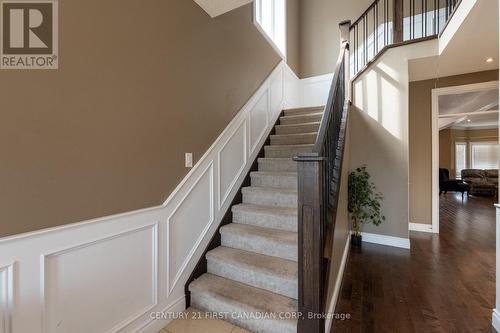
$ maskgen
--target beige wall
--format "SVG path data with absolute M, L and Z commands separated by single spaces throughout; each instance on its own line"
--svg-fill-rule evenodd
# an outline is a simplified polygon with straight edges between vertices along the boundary
M 300 77 L 304 78 L 333 72 L 338 57 L 340 36 L 339 25 L 340 22 L 349 19 L 353 21 L 357 19 L 371 4 L 374 0 L 358 0 L 354 1 L 336 0 L 301 0 L 300 21 L 301 25 L 300 44 L 300 68 L 301 72 Z
M 157 205 L 163 202 L 189 170 L 184 167 L 184 152 L 193 152 L 195 162 L 199 159 L 280 60 L 278 56 L 253 25 L 251 3 L 212 20 L 194 1 L 183 0 L 145 1 L 121 0 L 60 1 L 60 69 L 50 71 L 2 71 L 0 75 L 0 116 L 0 151 L 3 159 L 0 165 L 0 237 Z
M 301 0 L 287 0 L 287 63 L 289 66 L 295 73 L 298 77 L 300 74 L 300 10 Z
M 446 129 L 439 132 L 439 161 L 440 159 L 439 167 L 448 169 L 450 172 L 450 177 L 455 178 L 456 171 L 455 164 L 455 142 L 469 142 L 492 141 L 498 141 L 498 128 L 494 129 Z
M 409 202 L 409 132 L 408 123 L 409 119 L 408 100 L 409 89 L 408 66 L 408 60 L 421 57 L 432 56 L 437 53 L 437 40 L 432 40 L 390 49 L 366 71 L 359 76 L 353 83 L 353 103 L 355 107 L 351 115 L 352 126 L 351 145 L 351 169 L 366 164 L 376 186 L 384 195 L 382 206 L 383 213 L 386 217 L 386 221 L 378 227 L 371 225 L 364 226 L 362 231 L 397 237 L 408 238 Z
M 498 71 L 488 71 L 428 80 L 411 82 L 410 84 L 409 105 L 410 114 L 409 118 L 410 146 L 410 223 L 431 224 L 431 195 L 432 191 L 431 142 L 431 92 L 433 88 L 445 87 L 498 80 Z

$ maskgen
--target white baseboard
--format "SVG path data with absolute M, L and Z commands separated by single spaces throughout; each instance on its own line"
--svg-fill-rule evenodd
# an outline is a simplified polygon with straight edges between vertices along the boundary
M 427 224 L 413 223 L 409 223 L 409 230 L 412 231 L 425 232 L 430 233 L 434 233 L 432 224 Z
M 137 330 L 137 332 L 144 333 L 157 333 L 170 323 L 171 321 L 175 319 L 175 315 L 179 313 L 184 311 L 186 307 L 185 302 L 185 296 L 182 296 L 172 304 L 168 305 L 166 308 L 161 311 L 157 312 L 151 312 L 150 314 L 151 322 L 142 328 Z
M 494 309 L 492 315 L 492 325 L 498 333 L 499 331 L 500 333 L 500 314 L 497 309 Z
M 377 244 L 382 245 L 395 247 L 407 249 L 410 249 L 410 238 L 405 238 L 389 236 L 362 232 L 362 241 L 364 242 Z
M 328 313 L 332 315 L 335 311 L 342 282 L 347 262 L 350 246 L 350 242 L 351 238 L 349 232 L 346 242 L 344 250 L 341 261 L 339 270 L 335 284 L 334 291 L 331 302 L 328 308 Z M 333 320 L 329 315 L 325 321 L 325 332 L 330 332 Z

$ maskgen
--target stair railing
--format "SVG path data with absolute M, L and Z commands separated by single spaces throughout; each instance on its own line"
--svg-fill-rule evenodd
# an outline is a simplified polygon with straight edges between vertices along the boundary
M 354 78 L 365 69 L 386 49 L 391 47 L 435 38 L 442 33 L 462 0 L 375 0 L 367 9 L 350 27 L 351 53 L 351 77 Z
M 322 118 L 317 138 L 312 153 L 304 153 L 294 158 L 298 165 L 298 283 L 299 287 L 298 302 L 298 311 L 301 317 L 298 323 L 298 333 L 324 332 L 325 321 L 323 316 L 326 312 L 325 306 L 328 287 L 328 260 L 324 254 L 330 250 L 324 247 L 332 242 L 338 199 L 348 112 L 350 107 L 349 50 L 349 33 L 350 21 L 346 21 L 340 24 L 341 34 L 341 47 L 332 82 L 327 103 Z

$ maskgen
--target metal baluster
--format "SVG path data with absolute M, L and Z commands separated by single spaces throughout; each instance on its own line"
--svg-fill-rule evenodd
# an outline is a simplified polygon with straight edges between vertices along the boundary
M 384 9 L 383 7 L 384 13 L 383 18 L 384 30 L 383 28 L 384 34 L 384 48 L 387 44 L 387 18 L 386 14 L 387 6 L 387 1 L 389 0 L 384 0 Z
M 375 5 L 372 10 L 373 10 L 373 23 L 374 27 L 373 32 L 373 58 L 375 57 L 376 53 L 376 16 L 375 18 L 376 10 L 376 3 Z
M 425 0 L 424 4 L 425 10 L 424 8 L 425 22 L 424 26 L 425 28 L 425 35 L 424 35 L 426 38 L 427 34 L 427 17 L 428 7 L 427 9 L 428 5 L 428 0 Z
M 440 12 L 439 14 L 440 8 L 441 0 L 438 0 L 438 16 L 437 20 L 438 24 L 437 27 L 438 25 L 438 31 L 437 33 L 439 34 L 441 29 L 440 24 Z
M 355 28 L 355 37 L 356 53 L 355 57 L 356 57 L 355 61 L 356 65 L 356 73 L 358 72 L 359 68 L 358 61 L 359 53 L 358 36 L 358 23 L 356 23 Z
M 413 15 L 412 13 L 413 25 L 413 34 L 412 39 L 415 39 L 415 1 L 417 0 L 412 0 L 412 9 Z
M 367 62 L 367 45 L 366 41 L 367 39 L 367 35 L 366 31 L 367 27 L 366 16 L 363 16 L 363 66 L 365 66 Z
M 379 9 L 379 1 L 378 1 L 375 7 L 376 11 L 376 34 L 375 32 L 376 40 L 376 49 L 378 54 L 379 46 L 379 35 L 378 37 L 379 26 L 378 22 L 379 14 L 378 7 Z
M 438 32 L 437 22 L 438 8 L 437 0 L 434 0 L 434 23 L 433 25 L 434 31 L 435 36 Z
M 421 17 L 422 21 L 422 30 L 421 34 L 422 36 L 420 37 L 424 37 L 424 0 L 422 0 L 420 4 Z

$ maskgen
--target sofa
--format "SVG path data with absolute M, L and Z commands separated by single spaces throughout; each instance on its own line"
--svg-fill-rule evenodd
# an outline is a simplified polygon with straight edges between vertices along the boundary
M 497 195 L 498 185 L 498 169 L 483 170 L 479 169 L 465 169 L 461 171 L 462 181 L 466 182 L 470 187 L 469 193 L 472 195 L 489 196 L 493 196 Z

